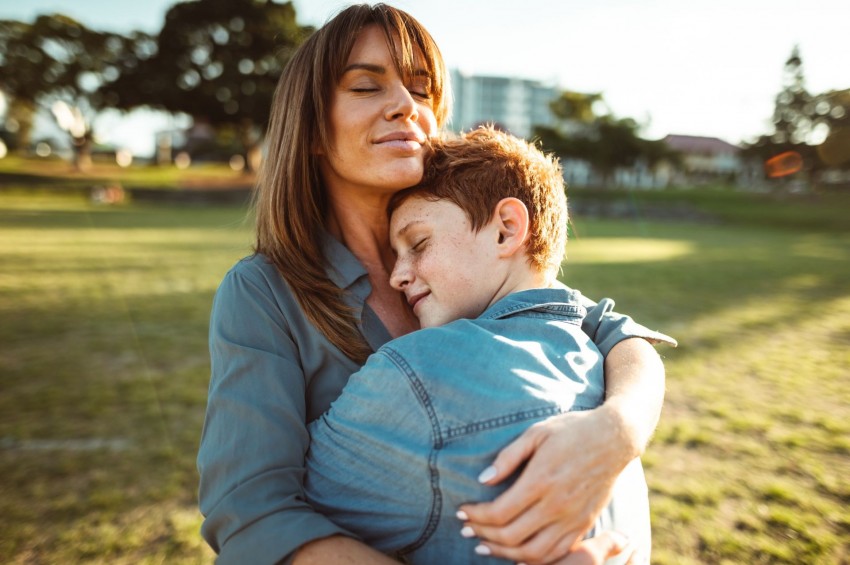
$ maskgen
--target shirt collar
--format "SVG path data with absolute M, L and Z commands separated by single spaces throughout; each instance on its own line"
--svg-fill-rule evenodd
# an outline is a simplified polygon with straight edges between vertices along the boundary
M 504 297 L 488 308 L 480 315 L 478 319 L 496 319 L 508 317 L 523 312 L 533 310 L 547 313 L 566 318 L 582 318 L 586 316 L 586 310 L 580 303 L 580 292 L 565 287 L 559 288 L 531 289 L 512 293 Z
M 322 240 L 326 272 L 330 280 L 341 289 L 348 289 L 356 282 L 367 274 L 366 269 L 348 248 L 327 232 L 323 231 Z M 361 299 L 365 299 L 371 290 L 370 288 Z M 349 289 L 359 295 L 358 289 Z

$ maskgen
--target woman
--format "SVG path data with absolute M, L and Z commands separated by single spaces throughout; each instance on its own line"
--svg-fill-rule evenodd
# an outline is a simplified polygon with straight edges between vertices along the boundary
M 388 285 L 394 258 L 389 246 L 386 205 L 393 193 L 420 181 L 428 137 L 435 136 L 447 118 L 446 73 L 440 53 L 427 31 L 409 15 L 392 7 L 359 5 L 344 10 L 309 38 L 295 55 L 279 81 L 268 134 L 268 152 L 258 185 L 256 254 L 238 263 L 226 276 L 214 300 L 210 334 L 212 374 L 206 420 L 198 458 L 204 536 L 225 563 L 273 563 L 290 559 L 295 563 L 392 563 L 388 558 L 353 539 L 304 502 L 301 487 L 304 456 L 310 444 L 306 424 L 324 412 L 368 355 L 388 340 L 417 329 L 416 321 L 402 296 Z M 566 554 L 607 500 L 614 480 L 626 464 L 641 453 L 656 424 L 663 395 L 663 367 L 646 339 L 621 339 L 625 336 L 658 337 L 631 321 L 597 309 L 588 316 L 594 341 L 606 352 L 607 401 L 596 410 L 559 416 L 534 427 L 503 451 L 480 479 L 497 483 L 528 461 L 515 485 L 495 501 L 461 508 L 457 527 L 470 526 L 494 555 L 527 562 L 551 562 Z M 597 562 L 623 544 L 613 536 L 585 542 L 578 548 Z M 583 557 L 578 551 L 566 559 Z

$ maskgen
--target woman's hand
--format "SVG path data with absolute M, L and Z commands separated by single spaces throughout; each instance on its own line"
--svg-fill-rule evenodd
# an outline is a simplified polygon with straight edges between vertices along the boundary
M 496 484 L 507 478 L 527 460 L 527 466 L 515 483 L 495 501 L 461 506 L 459 518 L 467 517 L 462 535 L 476 536 L 483 542 L 476 551 L 526 563 L 549 563 L 567 554 L 572 546 L 591 528 L 596 517 L 608 502 L 615 480 L 626 465 L 636 455 L 617 440 L 619 422 L 605 405 L 592 411 L 567 413 L 550 418 L 531 427 L 500 453 L 492 466 L 483 472 L 478 479 L 487 484 Z
M 494 485 L 505 479 L 527 461 L 526 466 L 515 483 L 493 502 L 463 505 L 458 515 L 465 523 L 461 534 L 482 540 L 476 551 L 527 563 L 550 563 L 564 557 L 590 528 L 610 497 L 615 480 L 630 461 L 641 455 L 658 421 L 664 394 L 664 368 L 655 350 L 642 338 L 624 340 L 611 349 L 605 361 L 607 399 L 604 405 L 591 411 L 566 413 L 535 424 L 501 452 L 492 466 L 482 472 L 479 481 Z
M 341 535 L 336 535 L 314 540 L 301 547 L 294 555 L 293 565 L 327 565 L 331 564 L 348 565 L 398 565 L 398 562 L 358 541 Z M 587 563 L 589 565 L 595 562 L 576 562 L 576 565 Z
M 630 551 L 629 558 L 625 565 L 648 565 L 648 557 L 629 547 L 629 540 L 617 532 L 613 531 L 605 531 L 591 538 L 578 542 L 569 555 L 564 558 L 550 564 L 551 565 L 601 565 L 608 559 L 619 555 L 625 551 Z

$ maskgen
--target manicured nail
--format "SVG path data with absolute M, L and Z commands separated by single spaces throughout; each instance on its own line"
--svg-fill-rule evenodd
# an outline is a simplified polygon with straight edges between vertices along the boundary
M 475 532 L 474 532 L 473 528 L 469 527 L 470 526 L 466 526 L 461 529 L 461 536 L 465 538 L 470 538 L 475 536 Z
M 469 519 L 467 513 L 459 509 L 456 513 L 457 520 L 458 519 L 462 521 L 468 521 Z
M 481 483 L 485 483 L 492 479 L 496 476 L 497 472 L 496 467 L 491 465 L 484 470 L 478 477 L 478 481 Z
M 486 556 L 491 554 L 491 552 L 490 548 L 484 545 L 477 545 L 474 550 L 476 554 Z

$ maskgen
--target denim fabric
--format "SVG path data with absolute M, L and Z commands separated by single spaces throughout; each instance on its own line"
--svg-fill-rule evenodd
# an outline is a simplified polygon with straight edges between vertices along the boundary
M 534 423 L 559 413 L 596 408 L 604 401 L 603 356 L 580 327 L 586 312 L 578 292 L 562 289 L 538 289 L 514 293 L 500 300 L 475 320 L 459 320 L 445 326 L 418 331 L 383 345 L 350 380 L 328 412 L 309 426 L 311 438 L 304 489 L 311 505 L 338 525 L 360 536 L 369 545 L 417 564 L 496 563 L 500 560 L 475 555 L 476 540 L 462 538 L 455 512 L 465 502 L 491 500 L 510 484 L 491 487 L 478 484 L 477 475 L 492 462 L 499 451 Z M 650 551 L 647 489 L 638 460 L 631 464 L 618 482 L 615 498 L 596 526 L 619 529 Z
M 350 375 L 360 368 L 317 331 L 304 314 L 283 278 L 261 253 L 240 260 L 224 277 L 216 294 L 211 313 L 209 339 L 211 374 L 205 420 L 197 461 L 200 476 L 199 505 L 204 518 L 202 535 L 217 554 L 219 565 L 250 563 L 254 565 L 273 564 L 292 557 L 292 552 L 309 541 L 345 531 L 312 508 L 303 498 L 304 455 L 310 445 L 307 424 L 321 415 L 339 395 Z M 328 279 L 347 292 L 347 303 L 359 317 L 363 334 L 375 351 L 390 340 L 390 335 L 365 301 L 371 290 L 365 268 L 343 244 L 326 234 L 323 241 Z M 634 323 L 629 317 L 612 312 L 613 302 L 606 299 L 597 304 L 583 298 L 583 305 L 589 310 L 582 327 L 604 354 L 619 341 L 633 336 L 655 340 L 666 337 Z

